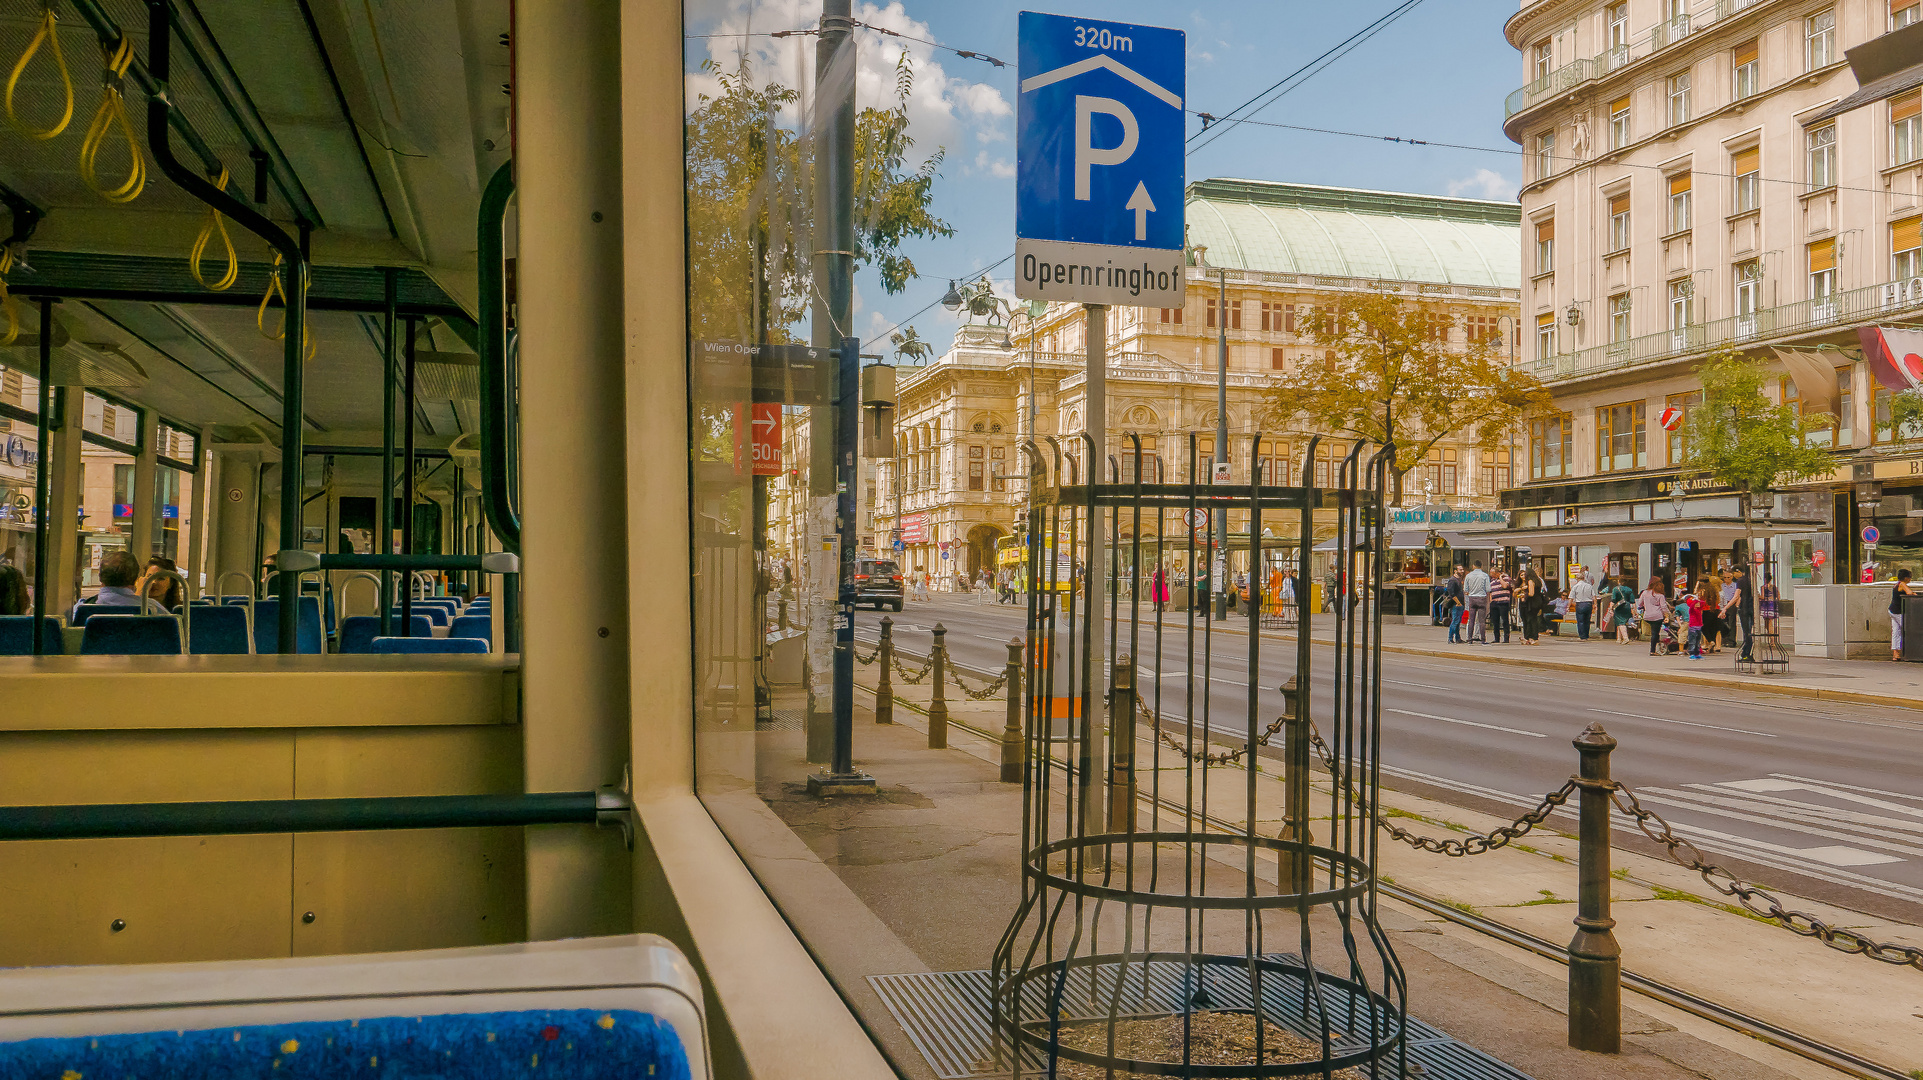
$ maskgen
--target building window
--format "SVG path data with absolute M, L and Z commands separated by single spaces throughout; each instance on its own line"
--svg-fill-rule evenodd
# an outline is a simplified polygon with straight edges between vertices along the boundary
M 1620 149 L 1626 146 L 1630 140 L 1630 97 L 1626 95 L 1611 102 L 1609 119 L 1610 129 L 1611 149 Z
M 1673 394 L 1666 397 L 1665 404 L 1667 408 L 1676 408 L 1681 410 L 1682 416 L 1674 429 L 1666 432 L 1667 440 L 1668 465 L 1679 466 L 1684 462 L 1686 430 L 1690 411 L 1702 402 L 1702 391 L 1698 390 L 1680 394 Z
M 993 491 L 1000 492 L 1006 491 L 1007 487 L 1006 466 L 1006 448 L 998 446 L 991 448 L 991 487 Z
M 1756 94 L 1759 88 L 1759 57 L 1757 40 L 1753 39 L 1748 42 L 1737 46 L 1732 55 L 1733 76 L 1732 99 L 1740 100 Z
M 1923 90 L 1914 90 L 1889 100 L 1891 135 L 1891 166 L 1902 165 L 1923 157 L 1923 114 Z
M 1837 407 L 1832 419 L 1832 436 L 1834 445 L 1840 447 L 1850 446 L 1854 444 L 1853 421 L 1853 402 L 1851 368 L 1845 367 L 1837 370 Z
M 1886 444 L 1898 441 L 1898 433 L 1893 428 L 1892 400 L 1894 392 L 1877 384 L 1874 391 L 1873 404 L 1874 409 L 1873 440 L 1875 444 Z M 1899 436 L 1905 441 L 1923 436 L 1923 425 L 1913 421 L 1905 425 Z
M 1829 238 L 1809 244 L 1807 248 L 1809 271 L 1810 299 L 1819 302 L 1826 301 L 1835 293 L 1835 238 Z
M 1532 62 L 1533 80 L 1543 80 L 1553 71 L 1553 46 L 1552 39 L 1545 38 L 1534 45 L 1532 51 Z
M 1668 125 L 1675 126 L 1686 122 L 1691 118 L 1690 103 L 1691 75 L 1686 70 L 1668 79 Z
M 1835 59 L 1835 15 L 1833 10 L 1827 10 L 1808 17 L 1805 21 L 1805 52 L 1806 70 L 1814 70 L 1831 64 Z
M 1686 329 L 1693 324 L 1693 280 L 1686 278 L 1669 282 L 1668 288 L 1669 328 L 1673 331 Z
M 1627 292 L 1612 295 L 1609 300 L 1610 322 L 1610 339 L 1612 343 L 1626 342 L 1631 335 L 1631 294 Z
M 1734 269 L 1735 290 L 1734 297 L 1734 313 L 1740 320 L 1754 315 L 1757 309 L 1762 272 L 1760 261 L 1751 260 L 1737 265 Z M 1753 319 L 1748 327 L 1739 322 L 1738 333 L 1743 336 L 1754 330 Z
M 1831 187 L 1836 184 L 1836 129 L 1834 123 L 1806 132 L 1806 181 L 1809 188 L 1813 190 Z
M 1285 350 L 1281 348 L 1272 348 L 1271 353 L 1272 370 L 1287 370 L 1287 366 L 1285 354 Z
M 1295 305 L 1285 304 L 1283 308 L 1283 328 L 1284 332 L 1292 334 L 1296 333 L 1296 310 Z
M 1181 325 L 1183 321 L 1183 308 L 1161 308 L 1160 313 L 1160 322 L 1166 324 Z
M 1550 218 L 1536 223 L 1535 227 L 1536 275 L 1553 273 L 1554 265 L 1554 219 Z
M 1556 317 L 1554 312 L 1541 313 L 1537 318 L 1536 340 L 1537 346 L 1536 359 L 1545 361 L 1556 355 Z
M 1569 475 L 1572 462 L 1573 432 L 1571 418 L 1566 415 L 1533 418 L 1530 422 L 1530 474 L 1532 480 L 1552 479 Z
M 1241 303 L 1237 301 L 1228 301 L 1223 309 L 1227 317 L 1227 329 L 1241 330 Z M 1218 301 L 1216 297 L 1208 297 L 1207 304 L 1206 327 L 1211 328 L 1217 327 L 1218 310 L 1217 312 Z
M 1673 234 L 1688 231 L 1691 227 L 1691 195 L 1692 173 L 1683 173 L 1669 178 L 1669 232 Z
M 1800 398 L 1800 392 L 1793 378 L 1785 376 L 1779 380 L 1779 399 L 1784 405 L 1793 409 L 1797 417 L 1806 423 L 1806 443 L 1811 446 L 1827 448 L 1833 445 L 1836 433 L 1835 416 L 1827 417 L 1827 423 L 1818 422 L 1806 412 Z
M 1630 244 L 1630 197 L 1628 192 L 1609 196 L 1610 232 L 1610 253 L 1619 252 L 1629 249 Z
M 1218 298 L 1212 295 L 1206 298 L 1205 328 L 1216 328 L 1218 324 Z
M 1546 179 L 1556 172 L 1555 149 L 1555 134 L 1553 129 L 1537 136 L 1535 141 L 1536 171 L 1538 179 Z
M 1760 147 L 1752 147 L 1732 154 L 1732 172 L 1735 176 L 1734 211 L 1738 214 L 1757 210 L 1760 206 Z
M 1597 472 L 1615 472 L 1646 467 L 1645 402 L 1638 401 L 1598 408 L 1596 412 L 1597 434 Z
M 1493 496 L 1511 486 L 1511 472 L 1510 451 L 1506 449 L 1482 451 L 1481 476 L 1481 494 Z
M 1891 31 L 1917 22 L 1923 18 L 1923 5 L 1909 0 L 1892 0 L 1890 21 Z
M 1425 477 L 1434 495 L 1458 495 L 1458 451 L 1454 448 L 1431 447 L 1425 466 Z
M 1607 6 L 1604 11 L 1606 25 L 1607 65 L 1611 70 L 1627 62 L 1629 53 L 1628 4 L 1624 2 Z
M 1257 453 L 1257 466 L 1259 470 L 1259 483 L 1264 486 L 1281 486 L 1292 485 L 1295 481 L 1290 476 L 1291 455 L 1290 444 L 1286 441 L 1263 439 L 1260 444 Z
M 1341 466 L 1349 450 L 1346 444 L 1341 442 L 1325 442 L 1318 447 L 1313 471 L 1313 487 L 1328 487 L 1341 481 Z
M 1912 217 L 1890 223 L 1892 259 L 1892 281 L 1906 282 L 1923 274 L 1923 217 Z
M 1688 11 L 1690 0 L 1665 0 L 1665 22 L 1663 27 L 1668 41 L 1674 41 L 1688 35 L 1690 29 L 1690 17 Z

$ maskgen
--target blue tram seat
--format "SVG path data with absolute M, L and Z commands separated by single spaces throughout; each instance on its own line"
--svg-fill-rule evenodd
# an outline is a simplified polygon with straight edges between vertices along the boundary
M 32 627 L 34 618 L 30 615 L 0 616 L 0 655 L 17 656 L 34 655 Z M 58 655 L 64 652 L 63 634 L 58 620 L 48 615 L 43 621 L 43 631 L 47 655 Z
M 370 615 L 348 616 L 343 622 L 337 648 L 339 654 L 365 654 L 374 652 L 372 645 L 375 638 L 380 635 L 380 618 Z M 432 637 L 430 620 L 425 615 L 414 615 L 410 637 L 427 638 Z M 399 614 L 394 617 L 395 628 L 399 628 Z
M 111 605 L 83 603 L 77 605 L 71 625 L 77 627 L 84 626 L 91 617 L 96 614 L 140 615 L 140 607 L 136 605 Z
M 470 614 L 456 617 L 451 624 L 448 636 L 452 638 L 477 638 L 492 643 L 492 618 L 486 614 L 475 615 Z
M 245 606 L 250 604 L 254 598 L 244 595 L 227 595 L 222 598 L 221 602 L 223 606 Z
M 318 654 L 324 652 L 319 600 L 318 596 L 301 596 L 300 600 L 297 645 L 297 652 L 303 654 Z M 253 602 L 253 617 L 254 651 L 258 654 L 278 653 L 278 599 L 266 599 Z
M 448 611 L 450 618 L 461 615 L 461 605 L 457 599 L 445 597 L 431 597 L 427 598 L 417 598 L 413 601 L 416 607 L 426 606 L 437 607 Z
M 374 637 L 371 644 L 371 651 L 378 654 L 474 653 L 485 654 L 490 651 L 488 642 L 472 637 Z
M 130 615 L 98 613 L 84 626 L 80 655 L 181 655 L 181 627 L 179 618 L 171 615 Z
M 691 965 L 671 943 L 652 934 L 350 956 L 188 963 L 24 968 L 0 971 L 0 1077 L 428 1076 L 491 1080 L 541 1075 L 652 1080 L 709 1080 L 714 1074 L 706 1039 L 702 986 Z
M 413 606 L 414 617 L 427 617 L 434 626 L 446 626 L 450 624 L 453 616 L 446 608 L 439 605 L 432 605 L 416 602 Z M 402 609 L 398 604 L 390 609 L 395 619 L 401 618 Z
M 201 605 L 196 601 L 197 606 L 190 612 L 189 651 L 195 654 L 245 655 L 251 652 L 246 609 L 238 606 L 217 607 L 210 604 Z

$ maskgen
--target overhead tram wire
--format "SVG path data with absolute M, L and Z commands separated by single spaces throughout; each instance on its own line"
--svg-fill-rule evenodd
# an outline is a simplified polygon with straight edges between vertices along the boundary
M 924 44 L 936 49 L 954 54 L 960 57 L 987 63 L 997 68 L 1008 67 L 1007 62 L 982 52 L 955 48 L 929 39 L 918 37 L 869 23 L 855 21 L 854 26 L 871 30 L 883 35 Z M 782 38 L 819 34 L 819 28 L 802 28 L 789 30 L 766 32 L 749 32 L 683 35 L 685 40 L 723 39 L 757 37 Z
M 938 298 L 880 333 L 873 340 L 883 340 L 902 326 L 909 323 L 942 301 Z M 986 274 L 1013 258 L 1015 253 L 1011 252 L 980 270 L 978 274 Z
M 1250 121 L 1242 115 L 1246 109 L 1249 116 L 1266 108 L 1335 62 L 1420 4 L 1423 0 L 1405 0 L 1395 8 L 1227 113 L 1206 116 L 1203 129 L 1188 138 L 1190 155 L 1209 145 L 1230 127 Z M 1207 138 L 1198 144 L 1205 134 Z

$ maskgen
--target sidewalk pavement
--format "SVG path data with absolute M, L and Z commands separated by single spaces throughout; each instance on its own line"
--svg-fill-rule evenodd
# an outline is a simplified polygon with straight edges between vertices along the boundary
M 1917 971 L 1839 952 L 1744 913 L 1693 873 L 1667 860 L 1616 849 L 1613 900 L 1626 969 L 1902 1070 L 1923 1069 L 1923 978 Z M 1775 1071 L 1809 1077 L 1837 1075 L 1798 1057 L 1625 991 L 1626 1037 L 1637 1023 L 1649 1025 L 1627 1040 L 1694 1071 L 1663 1073 L 1565 1070 L 1555 1063 L 1562 1039 L 1541 1016 L 1532 1024 L 1485 1027 L 1474 1019 L 1494 994 L 1519 993 L 1538 1009 L 1563 1010 L 1566 968 L 1424 912 L 1388 902 L 1400 915 L 1396 945 L 1427 952 L 1441 965 L 1490 980 L 1493 987 L 1470 977 L 1471 998 L 1447 1003 L 1412 994 L 1416 1013 L 1543 1080 L 1559 1076 L 1772 1076 Z M 1384 839 L 1381 869 L 1386 881 L 1557 943 L 1572 936 L 1577 880 L 1573 814 L 1564 811 L 1522 841 L 1481 855 L 1449 859 Z M 930 685 L 906 686 L 896 679 L 896 726 L 857 722 L 856 761 L 869 760 L 884 789 L 904 776 L 869 754 L 885 745 L 889 759 L 907 753 L 902 728 L 924 730 Z M 964 752 L 997 763 L 1007 705 L 1000 697 L 978 702 L 954 693 L 948 699 L 951 751 L 920 751 L 927 756 Z M 1385 812 L 1405 827 L 1432 836 L 1486 832 L 1509 822 L 1430 799 L 1386 791 Z M 1784 903 L 1881 940 L 1923 944 L 1923 929 L 1779 893 Z M 987 831 L 1015 828 L 1020 785 L 1004 785 L 1006 801 L 977 786 L 966 828 Z M 1258 785 L 1258 828 L 1271 836 L 1280 830 L 1280 763 L 1264 758 Z M 1752 1071 L 1708 1067 L 1705 1048 L 1721 1047 L 1754 1060 Z M 1144 736 L 1136 749 L 1141 791 L 1151 788 L 1156 742 Z M 862 720 L 870 720 L 876 669 L 858 668 Z M 1241 791 L 1209 809 L 1232 823 L 1241 818 Z M 1180 791 L 1180 759 L 1163 750 L 1164 785 Z M 1571 657 L 1633 647 L 1568 643 Z M 1690 1041 L 1692 1050 L 1655 1048 L 1659 1040 Z M 1467 1011 L 1455 1027 L 1451 1013 Z

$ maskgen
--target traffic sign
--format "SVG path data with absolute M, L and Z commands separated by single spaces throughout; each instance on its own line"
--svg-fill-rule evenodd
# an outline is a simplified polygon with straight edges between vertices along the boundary
M 1827 562 L 1827 552 L 1818 550 L 1812 553 L 1811 559 L 1812 565 L 1819 568 Z
M 1016 294 L 1023 299 L 1165 307 L 1183 304 L 1185 34 L 1178 30 L 1024 11 L 1019 15 Z
M 750 442 L 751 448 L 752 474 L 756 476 L 780 476 L 782 466 L 781 435 L 782 405 L 775 403 L 758 403 L 751 404 Z
M 1861 531 L 1861 538 L 1863 543 L 1867 545 L 1873 545 L 1877 544 L 1880 538 L 1880 533 L 1877 527 L 1873 525 L 1865 525 Z

